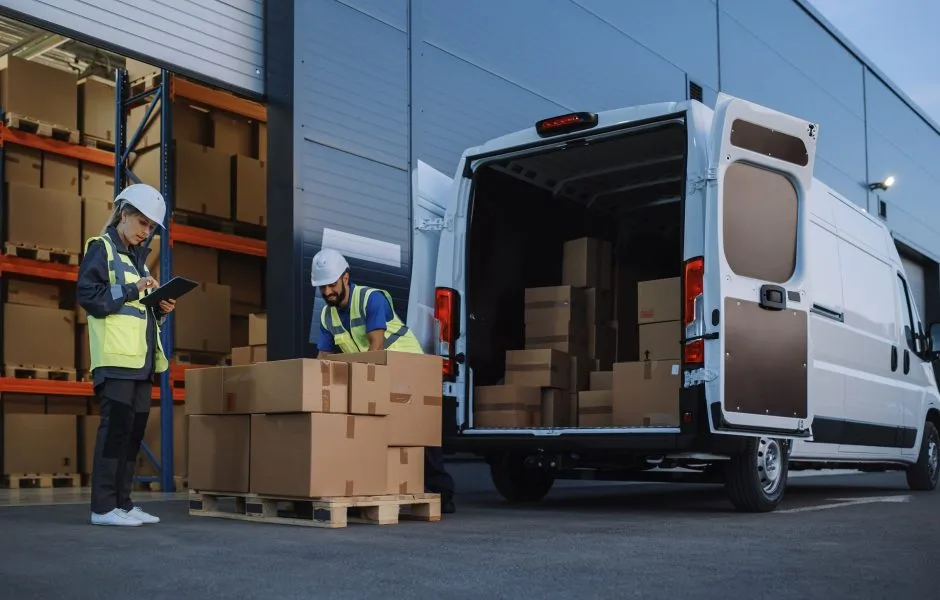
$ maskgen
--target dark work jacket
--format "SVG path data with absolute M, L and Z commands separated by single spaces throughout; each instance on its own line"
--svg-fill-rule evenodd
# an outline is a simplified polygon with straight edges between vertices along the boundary
M 90 244 L 80 264 L 77 286 L 77 302 L 90 315 L 97 318 L 103 318 L 116 312 L 125 302 L 135 300 L 140 296 L 135 283 L 124 284 L 123 297 L 113 298 L 109 281 L 106 247 L 103 241 L 97 240 Z M 156 319 L 164 317 L 162 311 L 156 310 L 157 314 L 150 310 L 147 311 L 147 353 L 144 365 L 136 369 L 120 367 L 100 367 L 93 371 L 93 384 L 96 388 L 107 379 L 150 380 L 153 375 L 154 363 L 153 356 L 156 345 Z M 130 257 L 138 272 L 143 276 L 146 259 L 151 250 L 143 246 L 125 247 L 115 228 L 110 226 L 108 232 L 116 247 L 118 252 Z

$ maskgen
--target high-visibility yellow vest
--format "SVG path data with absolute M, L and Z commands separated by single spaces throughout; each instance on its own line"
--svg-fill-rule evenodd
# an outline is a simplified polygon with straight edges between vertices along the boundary
M 136 299 L 124 303 L 118 312 L 102 318 L 96 318 L 89 314 L 87 318 L 90 350 L 90 368 L 106 367 L 141 368 L 145 365 L 147 346 L 147 308 Z M 87 239 L 84 247 L 86 253 L 91 242 L 102 240 L 106 249 L 109 281 L 115 293 L 124 294 L 123 285 L 137 282 L 142 276 L 150 276 L 149 269 L 144 265 L 143 275 L 138 272 L 130 257 L 118 251 L 117 247 L 108 234 Z M 164 353 L 160 336 L 160 325 L 156 322 L 156 342 L 154 350 L 154 371 L 160 373 L 168 370 L 168 361 Z M 150 294 L 151 290 L 145 290 L 144 295 Z
M 370 346 L 366 328 L 364 310 L 372 293 L 380 293 L 384 295 L 392 309 L 392 319 L 387 321 L 384 336 L 384 350 L 423 354 L 423 350 L 414 334 L 400 319 L 395 312 L 391 296 L 384 290 L 370 288 L 357 285 L 350 300 L 350 331 L 346 330 L 341 321 L 337 308 L 329 305 L 325 306 L 321 313 L 321 325 L 333 335 L 335 345 L 344 353 L 368 352 Z

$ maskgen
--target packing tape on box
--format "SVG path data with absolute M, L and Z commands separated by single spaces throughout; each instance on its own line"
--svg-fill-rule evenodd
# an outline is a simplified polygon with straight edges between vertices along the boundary
M 326 387 L 331 385 L 331 376 L 330 361 L 321 361 L 321 381 L 323 386 Z
M 534 371 L 543 371 L 547 370 L 558 373 L 559 369 L 558 366 L 550 363 L 526 364 L 511 363 L 506 365 L 506 371 L 517 371 L 521 372 Z
M 354 482 L 351 480 L 347 480 L 345 483 L 345 496 L 349 497 L 354 495 Z
M 405 494 L 409 493 L 408 490 L 408 482 L 406 481 L 402 481 L 404 482 L 400 482 L 398 487 L 399 489 L 399 494 Z
M 350 368 L 349 363 L 334 361 L 330 361 L 331 371 L 334 384 L 343 385 L 349 385 L 349 374 Z
M 443 400 L 443 396 L 424 396 L 423 400 L 424 406 L 442 406 Z
M 400 453 L 399 451 L 400 459 L 400 464 L 404 466 L 409 464 L 407 448 L 400 448 Z
M 223 408 L 223 412 L 232 412 L 236 410 L 237 399 L 237 395 L 233 392 L 229 392 L 225 394 L 225 402 Z
M 351 415 L 347 416 L 346 433 L 346 439 L 355 439 L 355 417 Z
M 367 413 L 371 415 L 375 415 L 376 413 L 376 404 L 374 401 L 370 401 L 367 405 Z
M 329 389 L 323 389 L 321 393 L 321 410 L 326 413 L 330 412 L 331 400 L 331 395 Z
M 494 411 L 516 411 L 541 410 L 541 406 L 537 407 L 522 403 L 493 403 L 495 404 L 479 405 L 479 404 L 474 407 L 475 411 L 485 412 Z
M 645 361 L 643 368 L 643 379 L 648 380 L 652 378 L 652 363 L 649 361 Z
M 376 377 L 376 368 L 374 364 L 367 364 L 367 381 L 374 382 Z
M 391 393 L 390 396 L 390 402 L 398 404 L 407 404 L 411 402 L 411 394 Z

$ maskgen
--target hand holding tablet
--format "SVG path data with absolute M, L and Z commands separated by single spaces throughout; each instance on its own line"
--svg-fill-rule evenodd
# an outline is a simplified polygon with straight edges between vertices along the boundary
M 176 300 L 196 288 L 199 284 L 184 277 L 176 276 L 144 297 L 140 300 L 141 304 L 152 308 L 164 300 Z

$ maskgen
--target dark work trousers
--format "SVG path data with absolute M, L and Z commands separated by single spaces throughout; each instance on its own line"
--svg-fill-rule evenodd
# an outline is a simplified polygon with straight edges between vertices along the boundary
M 426 447 L 424 452 L 425 460 L 425 488 L 431 493 L 435 493 L 440 494 L 445 499 L 453 497 L 455 490 L 455 484 L 451 475 L 445 470 L 442 449 L 439 447 Z
M 152 383 L 148 380 L 107 379 L 94 390 L 100 403 L 101 420 L 97 433 L 93 463 L 91 499 L 91 510 L 101 515 L 117 508 L 128 510 L 132 509 L 131 491 L 136 460 L 146 428 L 151 404 Z

